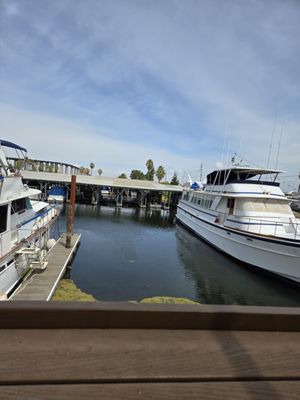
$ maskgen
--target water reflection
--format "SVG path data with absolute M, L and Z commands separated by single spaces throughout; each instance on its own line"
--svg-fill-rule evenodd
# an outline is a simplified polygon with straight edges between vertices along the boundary
M 300 302 L 300 295 L 299 286 L 284 282 L 268 274 L 262 272 L 240 263 L 228 257 L 192 234 L 185 228 L 179 225 L 176 230 L 177 250 L 183 272 L 187 278 L 193 280 L 196 286 L 197 300 L 203 303 L 214 304 L 228 304 L 259 305 L 282 306 L 299 306 Z
M 125 208 L 119 207 L 111 207 L 83 205 L 76 205 L 76 218 L 85 218 L 102 219 L 106 219 L 116 223 L 121 222 L 125 223 L 129 221 L 134 221 L 144 225 L 149 225 L 155 227 L 160 227 L 167 228 L 171 227 L 174 228 L 175 220 L 175 212 L 170 212 L 163 210 L 147 210 L 136 207 L 129 207 Z
M 250 270 L 220 253 L 196 237 L 183 227 L 174 224 L 174 215 L 162 210 L 142 210 L 138 208 L 122 208 L 81 205 L 76 207 L 75 229 L 82 234 L 81 245 L 72 266 L 71 277 L 79 288 L 101 300 L 139 300 L 145 297 L 164 296 L 186 297 L 203 303 L 216 304 L 240 304 L 294 306 L 300 306 L 300 288 L 284 283 L 276 279 Z M 62 224 L 66 223 L 61 218 Z

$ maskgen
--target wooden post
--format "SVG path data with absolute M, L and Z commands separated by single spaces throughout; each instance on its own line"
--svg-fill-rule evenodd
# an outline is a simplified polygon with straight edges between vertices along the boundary
M 71 180 L 71 187 L 70 202 L 68 207 L 67 218 L 67 222 L 66 243 L 66 248 L 71 248 L 71 241 L 73 230 L 73 224 L 75 207 L 75 203 L 76 183 L 76 175 L 72 175 Z

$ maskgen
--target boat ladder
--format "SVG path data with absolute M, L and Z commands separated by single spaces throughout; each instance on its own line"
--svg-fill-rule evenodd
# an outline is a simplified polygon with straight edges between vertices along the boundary
M 16 253 L 21 255 L 25 255 L 26 258 L 30 268 L 36 271 L 42 271 L 47 268 L 48 261 L 46 261 L 46 258 L 47 252 L 37 247 L 23 247 L 16 252 Z

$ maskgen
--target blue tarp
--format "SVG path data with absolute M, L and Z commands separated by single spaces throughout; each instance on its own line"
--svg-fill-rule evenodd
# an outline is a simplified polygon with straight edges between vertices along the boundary
M 49 190 L 48 195 L 55 195 L 66 196 L 66 189 L 62 187 L 54 187 Z
M 0 140 L 0 145 L 3 146 L 26 152 L 28 151 L 24 148 L 11 142 L 4 140 Z
M 191 189 L 195 189 L 193 190 L 197 189 L 200 189 L 200 185 L 196 182 L 195 182 L 191 185 Z

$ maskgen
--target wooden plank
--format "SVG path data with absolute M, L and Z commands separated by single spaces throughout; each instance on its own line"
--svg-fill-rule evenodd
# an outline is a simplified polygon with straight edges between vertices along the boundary
M 81 235 L 77 234 L 73 234 L 72 239 L 72 248 L 65 248 L 66 237 L 64 235 L 60 238 L 49 252 L 47 269 L 36 275 L 29 281 L 24 283 L 24 285 L 20 287 L 16 294 L 12 295 L 12 300 L 26 300 L 45 301 L 50 300 L 60 280 L 63 275 L 70 260 L 78 245 Z
M 137 329 L 203 329 L 228 330 L 300 331 L 300 308 L 255 307 L 249 306 L 223 306 L 201 305 L 182 305 L 146 304 L 115 302 L 74 303 L 58 302 L 52 303 L 23 301 L 21 302 L 0 302 L 0 328 L 107 328 L 118 329 L 122 328 Z
M 208 400 L 225 399 L 237 400 L 270 399 L 274 400 L 283 399 L 295 400 L 300 398 L 300 383 L 291 381 L 276 382 L 268 381 L 263 382 L 235 382 L 193 383 L 169 383 L 147 384 L 140 383 L 136 384 L 107 384 L 103 385 L 95 384 L 59 385 L 2 386 L 0 389 L 0 399 L 13 400 L 41 400 L 80 400 L 84 399 L 97 400 L 127 400 L 144 399 L 159 400 L 163 399 L 168 400 L 177 400 L 188 399 L 195 400 L 204 399 Z
M 48 330 L 2 330 L 0 332 L 0 384 L 45 383 L 67 383 L 84 382 L 89 383 L 118 382 L 199 381 L 240 380 L 300 380 L 300 332 L 274 332 L 221 331 L 161 330 L 111 330 L 107 329 L 73 330 L 54 329 Z

